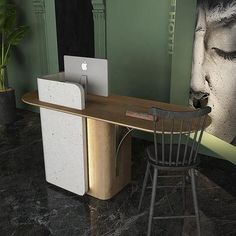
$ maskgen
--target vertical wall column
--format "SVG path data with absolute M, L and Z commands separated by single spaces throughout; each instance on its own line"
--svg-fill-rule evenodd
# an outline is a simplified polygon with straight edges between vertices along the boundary
M 172 60 L 171 76 L 170 97 L 170 102 L 175 104 L 188 105 L 189 100 L 190 80 L 191 76 L 192 56 L 192 52 L 194 36 L 194 32 L 196 16 L 196 0 L 188 1 L 190 0 L 180 0 L 182 1 L 175 0 L 171 0 L 171 2 L 176 4 L 175 24 L 174 35 L 174 40 Z
M 93 9 L 94 29 L 95 57 L 98 58 L 106 58 L 106 16 L 105 11 L 106 9 L 104 0 L 92 0 Z
M 47 74 L 52 74 L 58 72 L 58 62 L 57 43 L 56 32 L 55 15 L 54 0 L 46 1 L 48 0 L 22 0 L 20 1 L 13 1 L 16 3 L 19 22 L 20 24 L 28 26 L 29 29 L 21 43 L 17 46 L 17 50 L 13 50 L 8 66 L 8 76 L 9 86 L 15 88 L 16 94 L 16 101 L 17 107 L 27 109 L 32 109 L 22 103 L 21 98 L 26 91 L 36 90 L 37 88 L 36 78 L 40 75 Z
M 44 0 L 34 0 L 33 3 L 33 10 L 35 17 L 35 24 L 37 28 L 37 33 L 38 41 L 40 42 L 37 49 L 39 53 L 40 63 L 40 69 L 43 75 L 48 73 L 48 63 L 47 56 L 45 59 L 45 57 L 47 54 L 46 34 L 45 29 L 45 4 Z
M 57 35 L 56 20 L 55 4 L 55 0 L 51 1 L 46 0 L 48 1 L 43 0 L 45 1 L 45 31 L 46 39 L 47 51 L 48 71 L 49 74 L 53 74 L 59 72 L 58 55 Z
M 58 66 L 58 61 L 57 42 L 56 27 L 55 8 L 54 1 L 37 0 L 33 0 L 33 9 L 35 16 L 35 20 L 37 28 L 36 35 L 37 33 L 38 41 L 38 47 L 40 58 L 40 62 L 41 74 L 51 74 L 55 73 L 59 71 Z

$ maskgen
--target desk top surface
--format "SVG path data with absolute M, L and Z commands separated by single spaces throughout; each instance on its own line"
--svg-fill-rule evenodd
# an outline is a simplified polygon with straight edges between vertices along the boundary
M 145 113 L 152 107 L 156 107 L 168 110 L 175 111 L 189 111 L 192 109 L 190 108 L 172 104 L 149 100 L 131 97 L 114 95 L 107 97 L 98 96 L 94 95 L 87 95 L 86 102 L 86 107 L 84 110 L 80 110 L 61 106 L 43 102 L 39 100 L 37 91 L 33 91 L 25 94 L 22 98 L 23 102 L 35 106 L 39 107 L 67 113 L 97 120 L 132 128 L 139 130 L 151 132 L 153 131 L 153 121 L 132 117 L 126 115 L 127 110 Z M 210 123 L 210 121 L 207 122 Z

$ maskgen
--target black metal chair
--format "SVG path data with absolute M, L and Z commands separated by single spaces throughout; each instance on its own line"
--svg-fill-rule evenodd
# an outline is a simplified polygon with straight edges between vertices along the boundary
M 195 217 L 196 219 L 198 235 L 200 235 L 200 223 L 196 190 L 195 177 L 195 173 L 194 168 L 199 164 L 198 153 L 199 147 L 205 126 L 206 126 L 207 114 L 211 112 L 211 107 L 206 107 L 204 108 L 192 111 L 180 111 L 182 112 L 169 111 L 156 108 L 151 108 L 149 113 L 153 115 L 154 131 L 154 145 L 147 147 L 146 151 L 147 155 L 147 165 L 138 209 L 140 211 L 145 191 L 150 173 L 150 168 L 152 167 L 154 171 L 152 178 L 152 190 L 150 210 L 149 214 L 148 231 L 147 235 L 151 236 L 152 223 L 153 219 L 169 219 L 191 217 Z M 185 178 L 187 173 L 189 173 L 191 180 L 193 199 L 195 215 L 185 215 L 163 216 L 153 217 L 154 209 L 157 185 L 157 180 L 160 171 L 167 171 L 171 173 L 175 173 L 179 171 L 183 173 L 183 184 L 181 187 L 183 191 L 183 204 L 185 207 Z

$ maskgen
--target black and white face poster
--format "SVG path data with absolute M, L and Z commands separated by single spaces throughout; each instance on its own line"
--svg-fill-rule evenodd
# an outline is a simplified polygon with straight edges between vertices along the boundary
M 235 135 L 236 137 L 236 0 L 198 0 L 197 7 L 197 18 L 193 51 L 193 58 L 191 84 L 191 89 L 190 102 L 196 107 L 200 107 L 208 105 L 212 108 L 211 116 L 212 122 L 206 131 L 211 134 L 231 144 L 236 145 Z

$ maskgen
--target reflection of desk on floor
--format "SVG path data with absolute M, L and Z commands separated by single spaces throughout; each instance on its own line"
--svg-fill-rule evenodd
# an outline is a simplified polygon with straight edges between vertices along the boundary
M 129 137 L 122 146 L 119 154 L 120 156 L 120 165 L 119 176 L 116 176 L 115 156 L 116 150 L 116 126 L 118 125 L 144 131 L 152 132 L 153 128 L 153 124 L 152 121 L 126 116 L 126 111 L 131 110 L 133 106 L 141 112 L 148 112 L 148 109 L 152 107 L 157 107 L 170 110 L 181 111 L 188 109 L 188 108 L 166 103 L 130 97 L 113 95 L 108 97 L 103 97 L 92 95 L 88 95 L 86 101 L 86 108 L 83 110 L 79 110 L 75 109 L 51 104 L 39 101 L 37 92 L 31 92 L 24 95 L 22 99 L 25 103 L 35 106 L 49 109 L 87 118 L 87 134 L 88 156 L 88 160 L 89 190 L 88 194 L 100 199 L 109 199 L 122 189 L 126 185 L 130 182 L 131 174 L 131 140 Z

